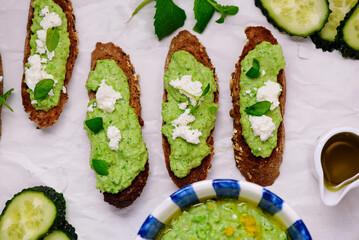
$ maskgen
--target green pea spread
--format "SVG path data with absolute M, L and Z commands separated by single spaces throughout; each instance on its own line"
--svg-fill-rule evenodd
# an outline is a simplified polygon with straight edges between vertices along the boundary
M 200 165 L 202 161 L 210 152 L 210 148 L 207 144 L 206 141 L 211 131 L 214 127 L 216 118 L 216 113 L 218 108 L 218 104 L 214 103 L 214 94 L 217 90 L 212 70 L 206 67 L 195 59 L 194 56 L 186 51 L 177 51 L 172 56 L 168 71 L 164 75 L 165 88 L 167 92 L 167 102 L 162 103 L 162 114 L 165 124 L 162 128 L 162 132 L 167 138 L 170 145 L 171 153 L 169 159 L 172 172 L 179 178 L 186 177 L 192 169 Z M 202 84 L 202 92 L 209 83 L 210 88 L 209 91 L 203 98 L 198 108 L 192 114 L 197 120 L 187 125 L 194 129 L 198 129 L 203 135 L 199 137 L 200 143 L 196 144 L 189 143 L 181 137 L 177 137 L 174 141 L 172 138 L 174 127 L 171 122 L 179 117 L 184 111 L 179 108 L 178 103 L 190 102 L 188 97 L 180 93 L 178 89 L 172 87 L 169 83 L 173 80 L 180 79 L 186 75 L 192 75 L 192 81 L 200 81 Z M 187 108 L 191 107 L 190 103 Z
M 156 239 L 167 240 L 178 240 L 182 239 L 193 240 L 249 240 L 270 239 L 281 240 L 288 239 L 284 226 L 280 222 L 260 208 L 249 203 L 233 199 L 222 199 L 220 200 L 210 200 L 190 207 L 182 212 L 180 216 L 170 221 L 159 234 Z
M 97 187 L 102 192 L 106 192 L 115 194 L 131 185 L 132 182 L 140 172 L 144 170 L 148 155 L 145 144 L 142 138 L 141 128 L 138 121 L 138 117 L 133 108 L 129 105 L 130 95 L 127 79 L 122 69 L 118 66 L 114 60 L 98 60 L 95 70 L 90 72 L 88 81 L 86 85 L 87 90 L 97 91 L 102 80 L 105 79 L 108 86 L 112 86 L 115 91 L 121 93 L 122 98 L 116 101 L 114 112 L 106 112 L 98 108 L 94 108 L 92 112 L 88 110 L 86 120 L 92 119 L 98 117 L 102 117 L 103 121 L 103 129 L 96 133 L 93 132 L 85 125 L 92 148 L 90 155 L 90 164 L 93 169 L 92 159 L 97 159 L 106 161 L 109 165 L 107 177 L 96 173 L 97 183 Z M 119 149 L 117 151 L 109 149 L 109 139 L 106 132 L 109 126 L 115 126 L 120 130 L 122 138 L 118 145 Z M 96 98 L 88 103 L 89 106 L 96 104 Z
M 67 30 L 67 20 L 66 16 L 62 10 L 62 8 L 51 0 L 34 0 L 31 4 L 34 9 L 34 16 L 32 20 L 31 31 L 32 33 L 30 43 L 31 52 L 30 53 L 31 56 L 35 54 L 37 49 L 36 41 L 38 38 L 36 31 L 44 29 L 39 25 L 43 18 L 40 14 L 42 9 L 47 6 L 49 7 L 49 12 L 57 13 L 60 17 L 62 22 L 61 26 L 57 27 L 59 30 L 59 42 L 54 52 L 55 54 L 52 60 L 48 60 L 48 62 L 42 64 L 46 66 L 45 70 L 48 74 L 52 74 L 55 78 L 52 80 L 56 80 L 59 82 L 52 88 L 54 96 L 47 95 L 43 98 L 37 100 L 36 99 L 37 103 L 31 105 L 37 110 L 43 110 L 47 111 L 54 107 L 58 105 L 60 99 L 61 93 L 64 83 L 66 72 L 66 66 L 67 60 L 69 56 L 69 51 L 70 43 L 69 34 Z M 31 101 L 35 100 L 34 97 L 34 93 L 31 89 L 27 89 L 30 96 Z M 41 58 L 49 59 L 46 54 L 41 54 Z M 30 67 L 30 65 L 26 63 L 26 67 Z
M 277 83 L 277 76 L 280 70 L 284 68 L 285 64 L 280 44 L 273 45 L 268 42 L 262 42 L 256 46 L 256 48 L 249 52 L 241 63 L 240 89 L 240 111 L 241 117 L 240 122 L 242 126 L 242 134 L 244 137 L 254 156 L 259 157 L 269 157 L 274 149 L 277 145 L 277 130 L 282 120 L 281 111 L 279 106 L 265 114 L 266 116 L 270 117 L 275 125 L 275 130 L 271 133 L 274 135 L 265 141 L 261 141 L 260 136 L 255 136 L 251 127 L 251 123 L 249 120 L 249 115 L 244 111 L 247 107 L 251 106 L 257 102 L 256 97 L 257 89 L 263 86 L 268 80 Z M 253 59 L 258 59 L 260 66 L 260 76 L 257 78 L 249 78 L 246 74 L 250 69 L 252 67 Z M 249 95 L 247 91 L 252 92 Z

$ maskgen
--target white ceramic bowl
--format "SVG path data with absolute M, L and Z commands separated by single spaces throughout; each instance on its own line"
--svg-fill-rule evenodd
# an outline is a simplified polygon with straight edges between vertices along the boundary
M 211 180 L 201 181 L 187 186 L 177 191 L 161 203 L 147 218 L 139 230 L 136 240 L 150 239 L 154 239 L 165 223 L 168 223 L 171 217 L 176 211 L 192 204 L 197 203 L 202 199 L 221 197 L 239 198 L 256 203 L 267 212 L 278 217 L 287 228 L 287 230 L 292 240 L 307 240 L 312 239 L 308 230 L 303 222 L 286 202 L 276 195 L 268 190 L 252 183 L 239 181 L 230 179 L 217 179 Z
M 314 149 L 313 166 L 315 175 L 319 183 L 320 196 L 324 204 L 328 206 L 334 206 L 338 204 L 341 200 L 351 189 L 359 186 L 359 179 L 350 183 L 337 191 L 331 191 L 327 189 L 324 185 L 324 175 L 321 160 L 321 154 L 324 146 L 329 139 L 336 134 L 340 133 L 347 132 L 355 134 L 359 137 L 359 130 L 351 127 L 340 127 L 332 129 L 319 138 L 315 150 Z M 359 174 L 358 174 L 353 177 L 342 183 L 343 184 L 356 178 Z

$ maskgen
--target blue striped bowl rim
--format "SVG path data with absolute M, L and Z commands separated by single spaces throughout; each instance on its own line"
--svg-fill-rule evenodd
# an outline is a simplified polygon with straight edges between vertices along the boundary
M 287 203 L 278 196 L 265 188 L 249 182 L 241 182 L 237 180 L 229 179 L 216 179 L 197 182 L 180 189 L 171 195 L 160 204 L 146 219 L 142 225 L 137 235 L 136 240 L 150 239 L 154 239 L 163 226 L 168 223 L 174 213 L 185 207 L 198 202 L 202 199 L 220 197 L 239 198 L 256 203 L 267 212 L 274 216 L 278 217 L 287 228 L 287 230 L 292 240 L 310 240 L 312 239 L 310 234 L 304 223 Z

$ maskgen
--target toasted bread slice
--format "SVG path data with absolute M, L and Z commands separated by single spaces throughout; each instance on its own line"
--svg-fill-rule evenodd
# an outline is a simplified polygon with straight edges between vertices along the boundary
M 63 105 L 67 102 L 68 98 L 68 94 L 61 91 L 61 96 L 58 105 L 48 111 L 38 110 L 34 109 L 31 103 L 30 95 L 27 91 L 28 87 L 24 81 L 25 79 L 25 72 L 22 79 L 21 88 L 22 100 L 25 112 L 29 114 L 29 119 L 35 122 L 39 128 L 52 126 L 56 122 L 60 115 L 63 109 Z M 78 53 L 77 42 L 78 44 L 78 38 L 76 34 L 75 23 L 75 18 L 71 2 L 70 0 L 52 0 L 61 7 L 67 18 L 67 29 L 69 33 L 70 45 L 70 49 L 69 56 L 67 60 L 66 69 L 66 74 L 64 84 L 65 87 L 69 83 Z M 23 64 L 25 69 L 25 64 L 26 64 L 30 55 L 31 48 L 30 47 L 31 32 L 30 28 L 32 24 L 32 20 L 34 16 L 34 10 L 31 4 L 34 0 L 31 0 L 28 18 L 27 31 L 27 36 L 25 41 L 24 56 Z
M 249 52 L 254 49 L 257 45 L 264 41 L 270 42 L 272 44 L 279 44 L 270 31 L 263 27 L 247 27 L 245 31 L 248 41 L 244 47 L 238 62 L 235 66 L 235 71 L 232 75 L 230 85 L 233 107 L 230 112 L 230 116 L 234 118 L 233 124 L 234 130 L 234 134 L 232 139 L 234 150 L 235 163 L 246 180 L 264 186 L 272 185 L 279 174 L 279 168 L 282 161 L 282 157 L 284 149 L 284 140 L 285 134 L 283 120 L 278 129 L 278 136 L 277 145 L 274 149 L 271 155 L 267 158 L 256 157 L 253 155 L 242 134 L 242 127 L 240 123 L 240 117 L 241 119 L 239 101 L 241 66 L 241 62 Z M 279 97 L 280 106 L 282 117 L 284 116 L 284 111 L 286 95 L 286 82 L 284 70 L 282 68 L 277 77 L 278 82 L 282 87 L 282 91 Z
M 96 64 L 98 60 L 113 59 L 117 64 L 123 71 L 127 78 L 129 86 L 130 96 L 130 105 L 134 110 L 137 115 L 140 126 L 145 125 L 141 117 L 140 90 L 139 79 L 139 75 L 135 73 L 135 70 L 133 66 L 130 61 L 130 57 L 118 46 L 117 46 L 112 43 L 107 43 L 105 44 L 97 42 L 95 50 L 91 53 L 91 70 L 94 70 L 96 68 Z M 149 170 L 149 164 L 148 159 L 144 171 L 140 172 L 138 176 L 134 180 L 130 186 L 122 191 L 116 194 L 104 193 L 104 201 L 119 208 L 123 208 L 128 206 L 132 204 L 141 194 L 143 189 L 146 184 L 148 176 Z M 90 101 L 96 97 L 96 92 L 92 91 L 89 91 Z
M 193 55 L 197 61 L 201 63 L 213 71 L 213 75 L 218 89 L 217 77 L 214 66 L 212 64 L 210 59 L 207 54 L 205 47 L 200 43 L 197 37 L 185 30 L 180 32 L 171 42 L 168 54 L 166 59 L 165 66 L 165 72 L 168 71 L 168 67 L 170 62 L 172 58 L 172 54 L 177 51 L 182 50 L 186 51 Z M 214 142 L 213 137 L 214 127 L 207 139 L 207 145 L 211 148 L 211 153 L 205 157 L 202 161 L 201 165 L 191 170 L 189 174 L 185 178 L 180 178 L 176 177 L 172 171 L 171 172 L 169 157 L 171 153 L 170 145 L 166 138 L 162 133 L 162 142 L 166 165 L 169 174 L 173 182 L 180 188 L 189 184 L 202 180 L 207 179 L 208 171 L 211 167 L 211 160 L 214 154 L 214 147 L 213 149 Z M 167 91 L 164 89 L 163 101 L 166 102 L 167 100 Z M 214 97 L 214 102 L 217 103 L 218 101 L 218 92 L 215 92 Z M 163 121 L 163 125 L 165 124 Z
M 4 77 L 3 76 L 3 72 L 2 63 L 1 53 L 0 56 L 0 76 Z M 0 82 L 0 96 L 3 95 L 3 84 L 4 80 L 2 79 Z M 2 125 L 1 118 L 2 104 L 0 107 L 0 138 L 1 136 L 1 127 Z

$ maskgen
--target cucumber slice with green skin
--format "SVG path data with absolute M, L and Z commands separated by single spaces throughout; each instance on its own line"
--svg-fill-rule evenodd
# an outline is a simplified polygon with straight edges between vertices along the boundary
M 64 221 L 59 227 L 44 238 L 43 240 L 77 240 L 78 238 L 77 234 L 75 232 L 75 228 L 70 224 L 66 221 Z
M 347 57 L 355 59 L 359 59 L 359 1 L 355 6 L 347 15 L 338 28 L 338 34 L 337 38 L 339 42 L 339 46 L 338 47 L 344 57 Z
M 269 22 L 271 23 L 281 31 L 283 31 L 290 35 L 295 36 L 306 37 L 321 29 L 327 21 L 330 12 L 328 0 L 255 0 L 256 6 L 260 8 L 262 12 Z
M 322 29 L 311 36 L 313 42 L 317 48 L 321 48 L 325 51 L 332 51 L 336 48 L 337 44 L 336 37 L 338 33 L 337 29 L 341 22 L 345 17 L 348 12 L 354 7 L 358 0 L 329 0 L 329 7 L 331 11 L 329 16 L 328 21 Z
M 53 188 L 42 186 L 22 190 L 21 192 L 16 194 L 11 200 L 7 201 L 6 205 L 0 216 L 0 240 L 37 240 L 53 229 L 54 229 L 64 221 L 66 204 L 62 194 L 58 193 Z

